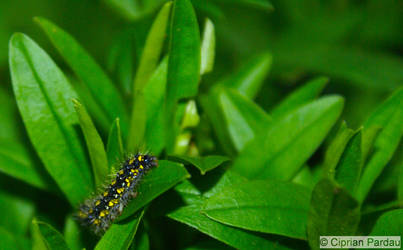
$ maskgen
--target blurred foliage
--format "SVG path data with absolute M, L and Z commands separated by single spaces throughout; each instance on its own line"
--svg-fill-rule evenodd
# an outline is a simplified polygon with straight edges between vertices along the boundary
M 395 0 L 301 0 L 176 0 L 172 2 L 161 0 L 62 0 L 0 1 L 0 209 L 4 212 L 0 222 L 0 243 L 12 249 L 78 249 L 82 247 L 102 249 L 225 249 L 229 246 L 239 249 L 283 249 L 318 248 L 318 235 L 400 235 L 403 200 L 403 149 L 401 139 L 403 130 L 403 2 Z M 138 190 L 141 195 L 128 205 L 118 222 L 100 239 L 83 230 L 72 217 L 77 205 L 93 193 L 118 166 L 117 162 L 127 154 L 138 150 L 148 151 L 160 157 L 160 167 L 147 175 Z

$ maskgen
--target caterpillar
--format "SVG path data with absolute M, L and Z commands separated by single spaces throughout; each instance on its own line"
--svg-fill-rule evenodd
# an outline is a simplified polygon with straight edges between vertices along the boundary
M 125 161 L 121 163 L 121 167 L 110 184 L 106 188 L 103 193 L 93 198 L 87 199 L 79 208 L 78 214 L 76 216 L 82 225 L 89 227 L 96 235 L 102 235 L 110 226 L 113 222 L 122 212 L 129 201 L 137 195 L 136 189 L 143 176 L 151 169 L 158 166 L 158 162 L 156 157 L 149 155 L 136 154 L 131 156 Z

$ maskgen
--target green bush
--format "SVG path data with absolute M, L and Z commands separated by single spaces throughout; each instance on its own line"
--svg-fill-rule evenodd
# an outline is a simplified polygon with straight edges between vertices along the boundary
M 106 63 L 99 64 L 81 44 L 88 45 L 95 43 L 77 39 L 48 19 L 36 16 L 33 21 L 49 39 L 46 51 L 26 34 L 14 33 L 9 42 L 9 67 L 14 95 L 20 116 L 6 86 L 1 89 L 0 168 L 1 173 L 0 208 L 3 213 L 0 222 L 0 245 L 8 249 L 117 249 L 218 249 L 232 247 L 238 249 L 318 249 L 320 235 L 403 235 L 403 174 L 401 137 L 403 133 L 403 62 L 398 51 L 402 49 L 399 8 L 388 1 L 353 3 L 345 1 L 285 1 L 246 0 L 228 1 L 221 0 L 127 1 L 105 0 L 105 6 L 90 5 L 107 12 L 115 24 L 103 31 L 104 18 L 100 15 L 92 25 L 81 23 L 99 33 L 110 32 L 108 49 L 91 47 L 91 52 L 108 50 Z M 138 196 L 131 201 L 117 220 L 102 237 L 97 237 L 78 224 L 73 215 L 84 200 L 100 192 L 128 154 L 146 152 L 159 157 L 159 167 L 152 170 L 137 187 Z M 376 10 L 389 16 L 375 15 Z

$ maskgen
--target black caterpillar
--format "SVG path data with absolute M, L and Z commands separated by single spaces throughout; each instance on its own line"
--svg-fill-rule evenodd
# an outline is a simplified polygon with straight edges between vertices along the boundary
M 102 194 L 94 198 L 86 200 L 80 207 L 77 217 L 82 224 L 89 227 L 95 234 L 100 235 L 106 231 L 112 223 L 122 212 L 129 201 L 137 195 L 136 188 L 144 175 L 152 168 L 158 166 L 157 158 L 153 156 L 138 154 L 130 157 L 121 164 L 121 169 L 116 174 L 115 178 Z

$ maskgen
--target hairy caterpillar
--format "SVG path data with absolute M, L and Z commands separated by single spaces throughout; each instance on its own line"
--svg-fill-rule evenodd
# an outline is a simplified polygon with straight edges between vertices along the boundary
M 86 200 L 80 207 L 77 217 L 82 224 L 89 227 L 95 234 L 100 235 L 105 232 L 116 218 L 120 215 L 130 199 L 134 198 L 137 195 L 136 188 L 138 184 L 146 173 L 152 168 L 158 166 L 157 158 L 153 156 L 138 154 L 134 156 L 131 156 L 125 161 L 121 165 L 120 169 L 113 180 L 103 193 L 91 199 Z

